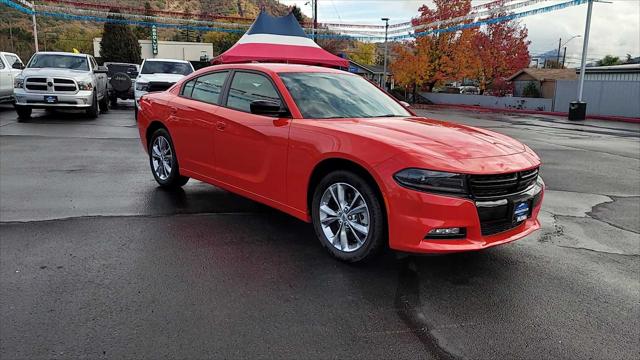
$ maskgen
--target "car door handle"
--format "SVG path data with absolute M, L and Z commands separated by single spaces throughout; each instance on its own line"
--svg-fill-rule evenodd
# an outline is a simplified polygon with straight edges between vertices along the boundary
M 220 131 L 224 131 L 226 129 L 227 125 L 226 123 L 222 121 L 218 121 L 217 123 L 216 121 L 216 129 Z

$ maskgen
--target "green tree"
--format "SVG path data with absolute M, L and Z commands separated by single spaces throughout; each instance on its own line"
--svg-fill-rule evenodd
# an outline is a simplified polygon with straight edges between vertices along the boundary
M 600 60 L 596 61 L 597 66 L 607 66 L 618 65 L 622 64 L 619 57 L 615 56 L 607 55 L 605 57 Z
M 134 34 L 130 26 L 125 24 L 113 22 L 105 22 L 101 44 L 100 55 L 103 61 L 114 62 L 141 63 L 141 49 L 137 38 Z M 122 19 L 117 10 L 111 10 L 110 19 Z
M 294 4 L 291 8 L 291 13 L 293 13 L 293 14 L 300 24 L 304 23 L 305 18 L 300 8 L 295 5 Z

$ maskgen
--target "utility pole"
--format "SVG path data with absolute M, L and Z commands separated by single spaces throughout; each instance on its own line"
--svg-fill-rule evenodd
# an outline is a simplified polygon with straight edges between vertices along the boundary
M 584 120 L 586 117 L 586 103 L 582 102 L 584 82 L 585 70 L 589 38 L 590 27 L 593 8 L 593 0 L 589 0 L 588 5 L 584 36 L 583 48 L 582 51 L 578 92 L 578 100 L 570 103 L 568 120 Z
M 34 41 L 35 47 L 34 47 L 36 54 L 39 50 L 38 45 L 38 40 L 37 25 L 35 11 L 33 11 L 32 14 L 33 27 Z
M 388 31 L 389 23 L 388 25 L 389 18 L 383 18 L 380 20 L 385 21 L 385 32 L 384 49 L 383 70 L 382 82 L 381 86 L 387 91 L 386 86 L 387 66 L 387 62 L 388 40 Z
M 562 39 L 560 38 L 559 40 L 559 44 L 557 53 L 556 66 L 559 67 L 560 63 L 560 55 L 562 43 Z
M 564 69 L 565 62 L 566 56 L 567 47 L 565 46 L 563 49 L 562 64 L 561 68 Z
M 317 4 L 318 0 L 312 0 L 313 4 L 313 35 L 314 41 L 318 42 L 317 41 L 317 33 L 318 17 Z

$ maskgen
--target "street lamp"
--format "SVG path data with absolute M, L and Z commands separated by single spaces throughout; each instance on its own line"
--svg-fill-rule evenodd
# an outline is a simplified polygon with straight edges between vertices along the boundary
M 561 47 L 564 46 L 562 60 L 561 68 L 564 68 L 567 47 L 566 46 L 569 42 L 575 38 L 581 37 L 583 35 L 574 35 L 562 44 L 561 43 Z
M 382 82 L 381 86 L 386 90 L 386 86 L 387 64 L 387 44 L 388 36 L 389 18 L 381 18 L 382 21 L 385 21 L 385 32 L 384 49 L 383 70 Z

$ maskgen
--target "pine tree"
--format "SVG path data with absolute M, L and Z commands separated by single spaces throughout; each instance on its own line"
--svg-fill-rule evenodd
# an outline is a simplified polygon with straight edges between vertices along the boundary
M 100 55 L 103 61 L 110 62 L 141 63 L 141 49 L 137 39 L 129 25 L 115 22 L 105 22 L 101 44 Z M 110 10 L 109 19 L 122 19 L 118 10 Z

